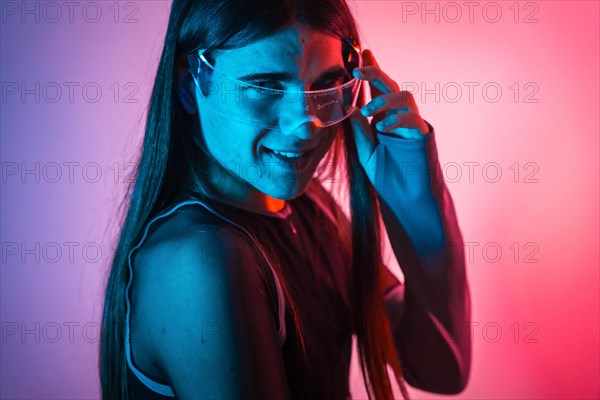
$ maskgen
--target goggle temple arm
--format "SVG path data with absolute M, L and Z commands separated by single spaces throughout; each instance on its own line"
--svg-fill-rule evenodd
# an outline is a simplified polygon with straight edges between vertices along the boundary
M 210 68 L 201 60 L 200 55 L 206 51 L 205 49 L 200 49 L 187 54 L 189 69 L 188 69 L 192 76 L 196 85 L 199 89 L 202 92 L 203 96 L 207 96 L 207 89 L 203 83 L 208 82 L 209 75 L 211 74 Z

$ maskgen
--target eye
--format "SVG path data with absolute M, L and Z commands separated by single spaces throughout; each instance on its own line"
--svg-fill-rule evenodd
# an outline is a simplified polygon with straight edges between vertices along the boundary
M 251 84 L 262 88 L 269 89 L 282 90 L 284 89 L 282 85 L 279 82 L 275 81 L 258 81 L 254 82 L 251 82 Z
M 313 90 L 320 90 L 332 88 L 343 85 L 344 84 L 348 82 L 349 82 L 350 78 L 348 76 L 344 75 L 345 76 L 339 76 L 335 78 L 329 79 L 325 81 L 316 83 L 317 84 L 313 85 Z

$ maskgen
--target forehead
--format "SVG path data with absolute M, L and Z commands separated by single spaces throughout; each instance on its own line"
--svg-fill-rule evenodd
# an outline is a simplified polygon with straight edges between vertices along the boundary
M 335 65 L 343 65 L 341 50 L 341 40 L 324 33 L 302 25 L 294 24 L 266 37 L 240 48 L 215 52 L 215 61 L 218 69 L 233 72 L 240 74 L 261 71 L 287 72 L 300 74 L 311 73 L 317 73 Z

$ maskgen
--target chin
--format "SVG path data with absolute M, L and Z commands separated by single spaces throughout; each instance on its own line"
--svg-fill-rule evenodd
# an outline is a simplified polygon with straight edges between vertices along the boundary
M 292 200 L 300 196 L 304 192 L 306 185 L 299 187 L 289 183 L 285 185 L 273 186 L 269 187 L 269 190 L 264 193 L 274 198 L 282 200 Z
M 311 171 L 304 171 L 302 173 L 293 177 L 288 176 L 286 180 L 285 176 L 280 177 L 279 181 L 275 181 L 269 184 L 268 187 L 260 191 L 274 198 L 284 200 L 292 200 L 302 195 L 306 189 L 312 177 Z

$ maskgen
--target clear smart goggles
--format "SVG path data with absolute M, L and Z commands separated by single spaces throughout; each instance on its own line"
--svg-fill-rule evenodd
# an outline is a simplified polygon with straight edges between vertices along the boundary
M 356 107 L 361 80 L 353 77 L 352 70 L 363 66 L 360 48 L 354 45 L 350 39 L 344 39 L 342 43 L 342 57 L 344 68 L 327 75 L 326 80 L 312 84 L 318 89 L 305 91 L 302 85 L 275 80 L 265 80 L 248 82 L 230 77 L 215 68 L 205 57 L 207 50 L 197 50 L 199 60 L 197 72 L 193 78 L 204 97 L 205 102 L 209 95 L 220 96 L 215 112 L 238 122 L 268 129 L 292 131 L 305 123 L 312 123 L 321 128 L 337 124 L 349 116 Z M 206 69 L 206 66 L 222 79 L 207 79 L 197 80 Z

